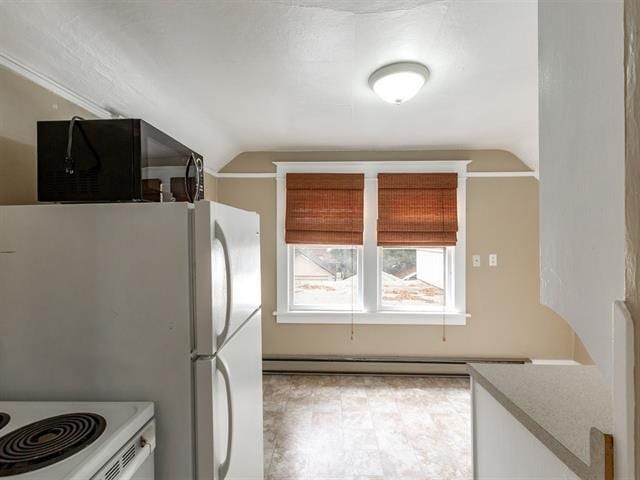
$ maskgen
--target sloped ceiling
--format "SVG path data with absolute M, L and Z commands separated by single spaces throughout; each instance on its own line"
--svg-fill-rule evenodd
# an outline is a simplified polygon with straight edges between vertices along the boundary
M 208 167 L 216 171 L 240 152 L 249 150 L 494 148 L 512 151 L 535 170 L 538 162 L 537 95 L 537 2 L 526 0 L 465 1 L 391 0 L 361 0 L 161 1 L 0 2 L 0 56 L 9 57 L 108 110 L 145 119 L 205 155 Z M 403 105 L 390 105 L 379 100 L 367 86 L 368 75 L 383 64 L 403 60 L 420 61 L 429 67 L 433 75 L 417 97 Z

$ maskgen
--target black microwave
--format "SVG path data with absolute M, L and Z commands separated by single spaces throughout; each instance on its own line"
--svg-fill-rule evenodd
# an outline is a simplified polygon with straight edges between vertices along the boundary
M 75 116 L 69 121 L 40 121 L 37 125 L 37 178 L 38 202 L 107 202 L 150 201 L 154 202 L 181 201 L 193 202 L 204 197 L 204 178 L 203 157 L 141 119 L 105 119 L 87 120 Z

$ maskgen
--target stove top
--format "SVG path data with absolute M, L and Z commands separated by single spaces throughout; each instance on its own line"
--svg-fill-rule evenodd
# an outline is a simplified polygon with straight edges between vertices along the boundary
M 18 477 L 22 480 L 85 480 L 94 476 L 140 430 L 153 418 L 153 403 L 138 402 L 0 402 L 0 422 L 5 421 L 5 426 L 0 431 L 0 480 Z
M 91 413 L 70 413 L 43 419 L 24 426 L 8 433 L 0 438 L 0 478 L 34 471 L 63 460 L 78 452 L 93 443 L 104 431 L 106 427 L 106 420 L 102 416 Z
M 11 417 L 10 416 L 9 414 L 4 412 L 0 412 L 0 429 L 1 429 L 6 426 L 9 422 Z

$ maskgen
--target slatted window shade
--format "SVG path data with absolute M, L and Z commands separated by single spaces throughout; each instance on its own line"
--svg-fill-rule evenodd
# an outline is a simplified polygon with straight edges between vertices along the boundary
M 291 173 L 286 175 L 286 197 L 285 240 L 287 244 L 304 244 L 363 245 L 364 174 L 295 174 Z
M 458 225 L 457 218 L 457 187 L 458 181 L 456 173 L 440 173 L 412 174 L 378 174 L 378 209 L 377 242 L 379 246 L 393 247 L 422 246 L 456 246 Z

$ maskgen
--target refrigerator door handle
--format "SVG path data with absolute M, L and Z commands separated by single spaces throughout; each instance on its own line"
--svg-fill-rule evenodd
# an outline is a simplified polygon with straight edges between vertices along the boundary
M 216 359 L 216 369 L 221 373 L 224 380 L 227 398 L 228 417 L 227 450 L 225 460 L 220 464 L 218 472 L 220 480 L 224 480 L 226 477 L 229 470 L 232 452 L 233 438 L 233 410 L 232 403 L 233 405 L 232 397 L 229 373 L 228 369 L 224 361 L 218 356 Z
M 217 220 L 214 225 L 214 237 L 220 244 L 222 248 L 225 266 L 224 265 L 227 283 L 227 287 L 226 291 L 227 295 L 225 318 L 225 323 L 222 332 L 218 335 L 217 342 L 218 346 L 223 345 L 228 335 L 231 321 L 231 309 L 233 294 L 232 290 L 233 286 L 231 275 L 229 252 L 228 245 L 223 231 Z

